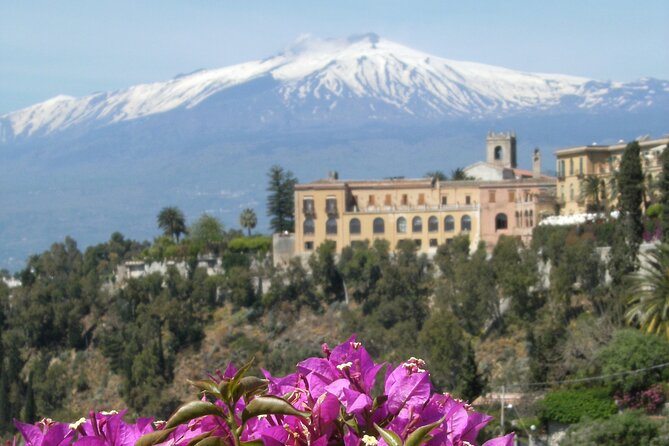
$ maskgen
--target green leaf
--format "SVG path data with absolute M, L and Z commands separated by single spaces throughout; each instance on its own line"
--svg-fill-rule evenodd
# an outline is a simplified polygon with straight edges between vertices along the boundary
M 235 400 L 239 399 L 239 397 L 243 395 L 248 399 L 249 397 L 261 392 L 266 389 L 269 382 L 268 380 L 256 377 L 250 376 L 241 378 L 239 382 L 237 387 L 237 391 L 235 395 Z
M 383 429 L 375 423 L 373 424 L 381 436 L 386 442 L 390 446 L 402 446 L 402 441 L 398 434 L 390 430 Z
M 195 444 L 194 446 L 228 446 L 223 437 L 208 437 L 204 439 L 203 439 Z
M 264 446 L 264 444 L 262 440 L 258 439 L 257 440 L 243 441 L 240 442 L 240 445 L 243 446 Z
M 182 406 L 173 414 L 167 422 L 166 427 L 169 428 L 174 427 L 199 417 L 207 415 L 216 415 L 224 418 L 224 414 L 219 407 L 209 402 L 201 401 L 193 401 Z
M 152 446 L 164 442 L 167 438 L 176 428 L 176 427 L 159 430 L 146 434 L 139 438 L 135 445 L 136 446 Z
M 254 358 L 253 358 L 242 366 L 238 370 L 233 377 L 229 381 L 227 390 L 228 392 L 227 397 L 229 404 L 235 404 L 241 395 L 238 389 L 240 381 L 251 366 L 254 362 Z
M 259 396 L 254 399 L 247 405 L 242 414 L 242 425 L 251 418 L 261 415 L 275 414 L 273 415 L 292 415 L 306 418 L 311 414 L 308 412 L 299 411 L 286 401 L 278 397 L 272 396 Z
M 445 417 L 442 418 L 428 425 L 423 426 L 415 430 L 407 439 L 405 446 L 418 446 L 429 439 L 429 435 L 432 430 L 444 422 Z
M 213 430 L 204 433 L 195 437 L 188 442 L 187 446 L 194 446 L 202 440 L 208 437 L 212 434 Z
M 217 385 L 211 380 L 207 380 L 191 381 L 187 381 L 192 385 L 197 388 L 201 391 L 209 394 L 219 399 L 223 400 L 222 395 Z

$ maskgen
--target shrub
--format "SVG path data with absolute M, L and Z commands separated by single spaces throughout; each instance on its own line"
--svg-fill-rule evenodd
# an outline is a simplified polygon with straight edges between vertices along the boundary
M 646 211 L 646 216 L 649 218 L 653 219 L 659 217 L 662 213 L 663 209 L 663 205 L 660 203 L 656 203 L 651 205 L 650 205 Z
M 540 404 L 539 416 L 544 421 L 553 421 L 565 424 L 571 424 L 579 422 L 584 417 L 595 419 L 604 419 L 616 413 L 617 407 L 606 388 L 594 388 L 592 389 L 574 389 L 553 391 L 548 393 Z
M 638 412 L 626 412 L 621 415 L 612 417 L 607 420 L 589 420 L 572 426 L 568 431 L 566 437 L 558 444 L 562 446 L 600 446 L 604 445 L 633 446 L 653 444 L 658 434 L 658 425 L 649 418 Z

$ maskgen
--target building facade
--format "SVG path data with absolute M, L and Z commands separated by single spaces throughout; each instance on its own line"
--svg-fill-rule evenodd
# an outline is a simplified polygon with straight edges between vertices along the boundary
M 295 185 L 295 221 L 294 254 L 303 256 L 312 253 L 323 241 L 330 240 L 335 243 L 337 252 L 358 241 L 387 240 L 393 248 L 402 240 L 413 240 L 420 253 L 435 253 L 438 246 L 461 234 L 468 234 L 473 250 L 481 240 L 491 249 L 501 234 L 520 237 L 527 242 L 533 229 L 543 214 L 552 212 L 555 199 L 555 178 L 541 176 L 537 162 L 533 171 L 526 171 L 515 168 L 516 153 L 515 134 L 489 134 L 487 142 L 488 161 L 470 166 L 464 171 L 475 179 L 460 181 L 442 181 L 432 178 L 341 181 L 333 171 L 327 179 Z M 478 171 L 484 178 L 475 176 Z
M 600 145 L 594 144 L 560 149 L 555 152 L 556 157 L 557 185 L 557 199 L 562 208 L 562 213 L 567 215 L 587 212 L 595 203 L 595 198 L 587 193 L 584 186 L 586 181 L 593 181 L 591 177 L 598 178 L 600 192 L 599 201 L 601 205 L 606 206 L 615 192 L 615 182 L 613 178 L 619 167 L 627 143 L 621 141 L 613 145 Z M 639 139 L 641 161 L 647 185 L 651 185 L 656 181 L 661 170 L 661 153 L 666 149 L 669 138 L 656 139 Z

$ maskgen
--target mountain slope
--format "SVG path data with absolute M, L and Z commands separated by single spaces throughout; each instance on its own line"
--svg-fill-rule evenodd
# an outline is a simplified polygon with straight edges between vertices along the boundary
M 610 110 L 636 110 L 656 104 L 669 104 L 669 82 L 647 79 L 631 83 L 602 82 L 571 76 L 520 72 L 484 64 L 454 61 L 430 55 L 372 35 L 366 35 L 342 40 L 302 39 L 285 52 L 270 58 L 212 70 L 203 70 L 167 81 L 139 85 L 113 92 L 98 93 L 80 98 L 58 96 L 47 101 L 0 117 L 0 143 L 47 135 L 73 129 L 88 129 L 153 116 L 172 111 L 194 109 L 207 101 L 245 86 L 262 93 L 262 99 L 245 119 L 260 124 L 286 118 L 282 114 L 296 121 L 320 121 L 348 117 L 353 109 L 357 121 L 392 120 L 392 116 L 434 120 L 462 117 L 478 119 L 488 117 L 509 116 L 525 112 L 547 112 L 556 113 Z M 220 103 L 223 125 L 227 114 L 235 113 Z M 267 101 L 274 105 L 264 107 Z

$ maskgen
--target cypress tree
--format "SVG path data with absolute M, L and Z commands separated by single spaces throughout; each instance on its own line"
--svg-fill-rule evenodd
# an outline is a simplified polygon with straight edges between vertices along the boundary
M 21 415 L 22 420 L 27 423 L 33 423 L 37 418 L 37 412 L 34 394 L 33 385 L 33 378 L 31 373 L 29 378 L 24 402 L 24 406 Z
M 662 205 L 661 221 L 662 229 L 662 241 L 665 243 L 669 243 L 669 148 L 663 151 L 661 156 L 662 168 L 660 176 L 660 182 L 659 186 L 660 192 L 660 202 Z
M 292 172 L 286 171 L 278 165 L 273 165 L 268 173 L 269 182 L 267 190 L 269 193 L 267 203 L 270 220 L 270 226 L 274 232 L 294 232 L 294 187 L 297 181 L 294 177 Z
M 609 270 L 614 287 L 620 285 L 626 275 L 638 269 L 638 255 L 643 233 L 643 225 L 641 219 L 642 214 L 641 207 L 643 196 L 643 174 L 641 165 L 639 144 L 635 141 L 627 145 L 623 155 L 617 179 L 620 193 L 619 220 L 616 226 L 615 233 L 609 260 Z

